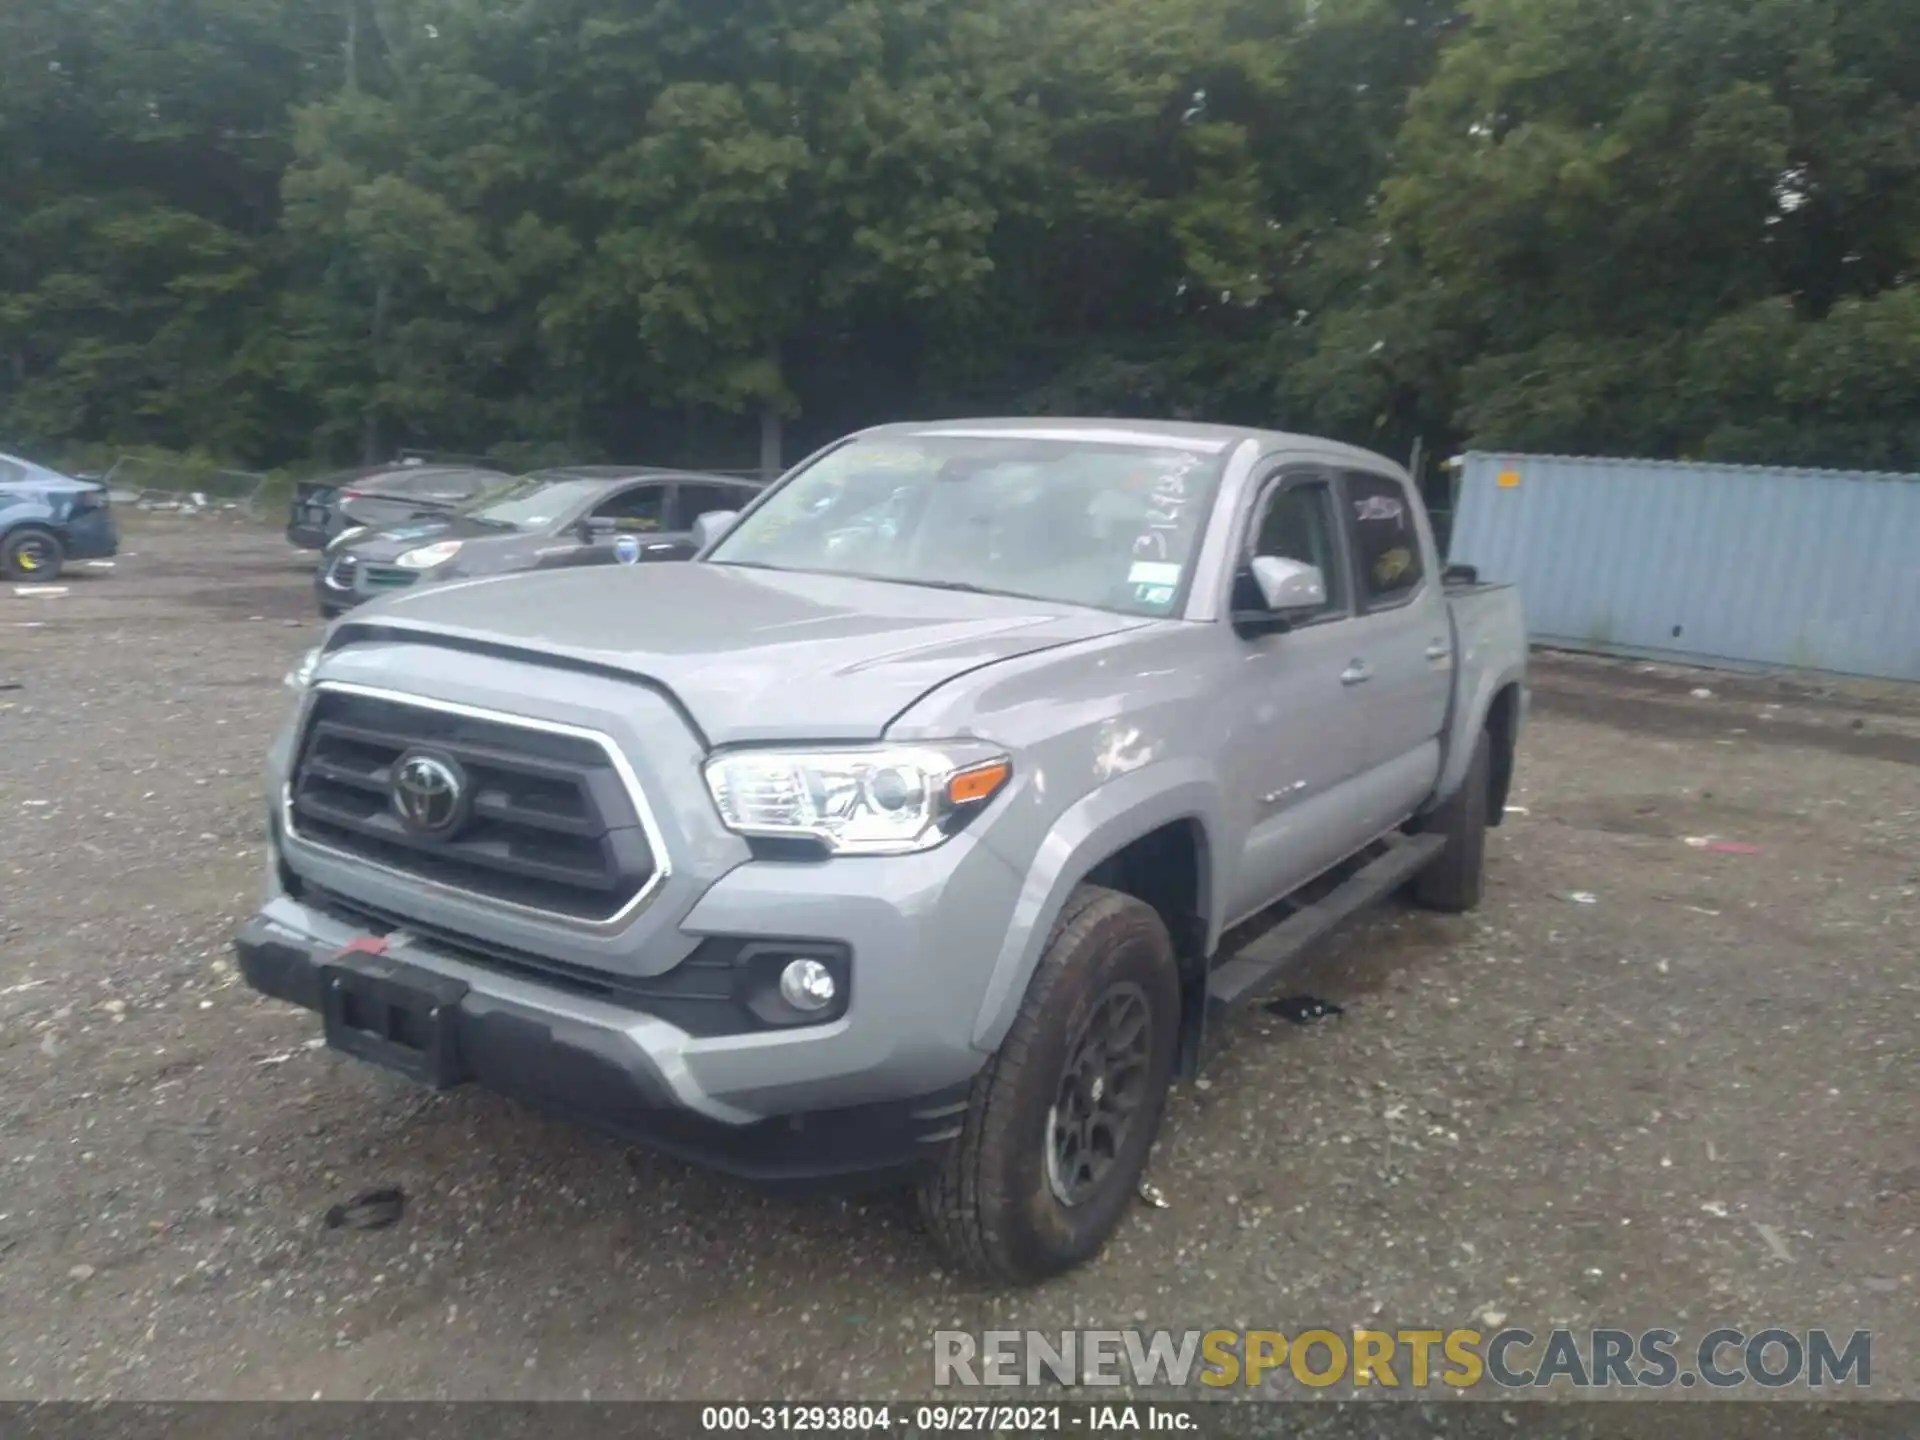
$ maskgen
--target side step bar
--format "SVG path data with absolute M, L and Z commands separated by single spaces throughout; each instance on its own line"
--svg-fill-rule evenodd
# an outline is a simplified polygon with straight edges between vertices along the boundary
M 1446 841 L 1438 834 L 1396 836 L 1382 855 L 1365 865 L 1325 897 L 1303 907 L 1209 973 L 1206 990 L 1209 1011 L 1234 1005 L 1260 994 L 1309 948 L 1355 914 L 1396 891 L 1439 854 Z

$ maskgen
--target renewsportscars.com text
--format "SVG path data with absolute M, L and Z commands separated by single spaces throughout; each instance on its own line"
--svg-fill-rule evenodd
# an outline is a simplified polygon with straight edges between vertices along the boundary
M 941 1331 L 934 1336 L 934 1384 L 939 1387 L 1015 1386 L 1246 1387 L 1294 1383 L 1311 1388 L 1466 1389 L 1490 1384 L 1505 1389 L 1787 1388 L 1868 1388 L 1872 1382 L 1872 1335 L 1866 1331 L 1715 1328 L 1690 1341 L 1673 1330 L 1555 1329 L 1538 1333 L 1517 1326 L 1490 1333 L 1466 1329 L 1246 1331 Z

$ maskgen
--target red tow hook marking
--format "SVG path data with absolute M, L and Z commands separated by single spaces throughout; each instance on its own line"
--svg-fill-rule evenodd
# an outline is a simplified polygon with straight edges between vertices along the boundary
M 363 954 L 371 956 L 384 956 L 388 950 L 388 941 L 387 937 L 371 936 L 363 936 L 351 941 L 335 953 L 337 957 L 353 954 Z

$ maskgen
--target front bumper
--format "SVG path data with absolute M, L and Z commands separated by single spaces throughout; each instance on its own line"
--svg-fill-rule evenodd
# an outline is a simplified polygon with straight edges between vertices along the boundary
M 358 939 L 398 927 L 408 964 L 466 986 L 458 1045 L 465 1045 L 466 1012 L 533 1015 L 556 1039 L 522 1039 L 541 1054 L 556 1046 L 594 1058 L 581 1081 L 583 1060 L 533 1062 L 570 1077 L 564 1094 L 531 1094 L 523 1072 L 489 1054 L 464 1077 L 641 1138 L 681 1126 L 757 1147 L 783 1127 L 842 1124 L 815 1116 L 908 1114 L 923 1125 L 937 1100 L 970 1083 L 988 1057 L 974 1035 L 1027 881 L 973 827 L 917 855 L 802 861 L 763 857 L 722 826 L 699 769 L 706 749 L 665 695 L 625 679 L 377 636 L 332 651 L 318 686 L 362 686 L 377 694 L 427 697 L 484 721 L 585 728 L 623 759 L 658 831 L 659 882 L 630 913 L 601 923 L 568 918 L 473 889 L 434 883 L 317 843 L 292 822 L 286 788 L 315 691 L 302 700 L 270 752 L 267 800 L 273 836 L 264 905 L 241 939 L 256 953 L 265 939 L 303 954 L 308 969 Z M 719 941 L 763 947 L 830 946 L 849 964 L 846 1012 L 826 1021 L 755 1029 L 700 1018 L 659 998 L 686 999 L 693 970 Z M 266 992 L 309 1005 L 313 992 L 268 973 L 271 963 L 255 953 L 248 977 Z M 870 1120 L 879 1150 L 869 1170 L 899 1161 L 898 1129 Z M 714 1163 L 741 1174 L 751 1171 L 724 1144 L 708 1145 Z M 937 1131 L 915 1132 L 916 1147 Z
M 915 1176 L 939 1156 L 957 1134 L 967 1102 L 964 1082 L 931 1093 L 729 1124 L 684 1108 L 670 1074 L 689 1037 L 663 1022 L 633 1015 L 594 1015 L 591 1003 L 555 1007 L 551 994 L 534 1000 L 450 950 L 415 938 L 397 936 L 382 966 L 441 990 L 445 1060 L 438 1084 L 472 1082 L 563 1118 L 763 1186 L 789 1191 L 844 1190 L 890 1184 Z M 345 950 L 369 936 L 305 907 L 282 900 L 248 921 L 235 941 L 240 967 L 250 985 L 267 995 L 326 1015 L 326 991 Z
M 317 604 L 324 615 L 336 615 L 370 600 L 408 588 L 419 582 L 420 576 L 417 572 L 403 572 L 392 566 L 369 566 L 356 562 L 343 566 L 341 561 L 347 557 L 337 555 L 324 558 L 315 576 L 314 587 Z M 405 580 L 396 579 L 397 575 L 405 575 Z

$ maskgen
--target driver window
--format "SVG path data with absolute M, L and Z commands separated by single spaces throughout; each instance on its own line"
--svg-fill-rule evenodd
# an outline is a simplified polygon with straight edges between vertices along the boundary
M 1277 484 L 1266 496 L 1246 559 L 1265 554 L 1316 566 L 1323 574 L 1328 602 L 1321 612 L 1323 618 L 1349 614 L 1346 578 L 1340 555 L 1339 531 L 1331 486 L 1319 480 Z
M 591 512 L 593 518 L 614 520 L 617 530 L 624 532 L 650 532 L 660 530 L 663 521 L 665 486 L 658 484 L 649 484 L 625 490 L 602 502 Z

